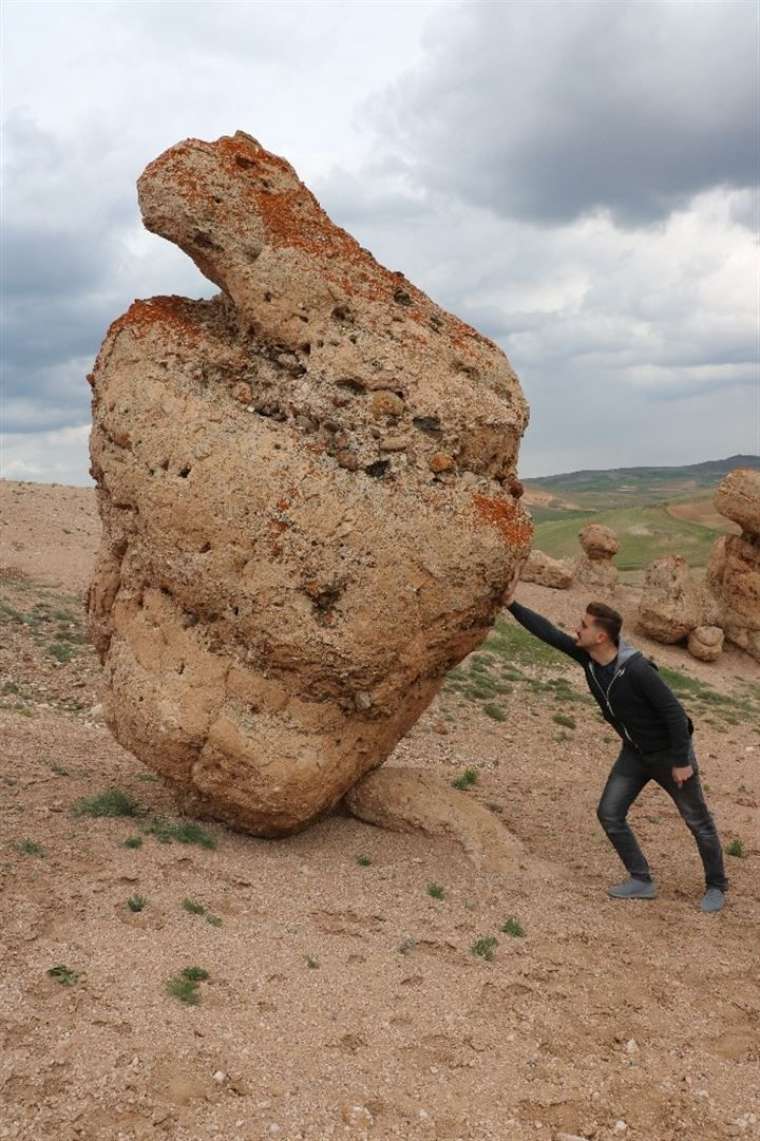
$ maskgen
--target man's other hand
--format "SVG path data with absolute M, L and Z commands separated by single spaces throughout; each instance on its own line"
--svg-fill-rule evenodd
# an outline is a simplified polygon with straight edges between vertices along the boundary
M 679 788 L 692 777 L 694 771 L 692 765 L 689 764 L 685 766 L 674 766 L 672 769 L 672 774 L 676 784 Z

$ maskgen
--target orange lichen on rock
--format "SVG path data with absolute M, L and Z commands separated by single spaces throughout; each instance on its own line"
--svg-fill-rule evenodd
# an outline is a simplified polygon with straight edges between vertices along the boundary
M 529 547 L 533 534 L 533 526 L 529 517 L 513 499 L 499 499 L 476 494 L 473 498 L 473 502 L 480 517 L 500 532 L 510 547 L 522 550 Z

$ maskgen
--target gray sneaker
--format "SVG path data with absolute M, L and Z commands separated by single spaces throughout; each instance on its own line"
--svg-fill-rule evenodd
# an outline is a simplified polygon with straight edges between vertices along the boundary
M 708 888 L 702 900 L 701 906 L 701 910 L 706 913 L 712 913 L 719 912 L 723 907 L 725 903 L 725 893 L 720 889 L 714 886 Z
M 611 898 L 622 899 L 656 899 L 657 891 L 654 882 L 631 878 L 621 883 L 611 886 L 608 890 L 608 894 Z

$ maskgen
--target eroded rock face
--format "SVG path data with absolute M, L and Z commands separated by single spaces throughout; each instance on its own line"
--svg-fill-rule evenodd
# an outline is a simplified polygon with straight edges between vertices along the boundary
M 701 600 L 699 592 L 691 580 L 687 561 L 680 556 L 668 555 L 654 561 L 647 570 L 639 607 L 639 624 L 648 635 L 657 641 L 668 644 L 682 641 L 695 628 L 701 624 Z
M 533 548 L 521 572 L 521 580 L 556 589 L 569 589 L 573 580 L 573 570 L 566 562 L 553 558 L 540 550 Z
M 92 634 L 105 664 L 106 716 L 118 740 L 208 814 L 264 836 L 298 829 L 332 806 L 364 773 L 380 764 L 438 691 L 445 672 L 483 640 L 516 565 L 528 552 L 532 527 L 517 498 L 516 458 L 528 411 L 514 372 L 498 347 L 440 308 L 402 277 L 378 265 L 348 234 L 333 225 L 288 164 L 242 133 L 210 143 L 191 139 L 170 149 L 147 168 L 138 185 L 145 226 L 177 243 L 223 291 L 209 302 L 164 296 L 137 302 L 110 327 L 94 368 L 91 457 L 104 533 L 89 600 Z
M 698 626 L 688 634 L 688 649 L 692 656 L 700 660 L 708 662 L 716 661 L 721 656 L 724 640 L 724 634 L 722 628 L 715 626 Z
M 615 532 L 603 525 L 591 523 L 585 526 L 579 533 L 579 540 L 584 553 L 575 561 L 574 576 L 576 581 L 603 594 L 613 594 L 618 582 L 619 573 L 612 560 L 620 547 Z

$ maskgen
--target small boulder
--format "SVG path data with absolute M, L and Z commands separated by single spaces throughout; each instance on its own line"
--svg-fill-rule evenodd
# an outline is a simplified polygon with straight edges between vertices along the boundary
M 668 644 L 677 643 L 687 637 L 691 631 L 701 624 L 700 601 L 699 592 L 690 579 L 688 564 L 681 556 L 669 555 L 654 561 L 647 570 L 639 608 L 639 624 L 648 635 L 657 641 Z
M 521 581 L 533 583 L 555 589 L 567 589 L 571 586 L 573 579 L 573 572 L 572 567 L 562 560 L 555 559 L 534 547 L 521 571 Z
M 699 626 L 690 631 L 688 638 L 688 649 L 692 656 L 702 661 L 709 662 L 717 660 L 723 651 L 724 635 L 722 628 L 715 626 Z

